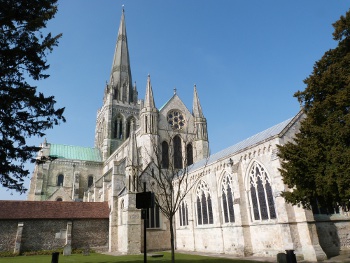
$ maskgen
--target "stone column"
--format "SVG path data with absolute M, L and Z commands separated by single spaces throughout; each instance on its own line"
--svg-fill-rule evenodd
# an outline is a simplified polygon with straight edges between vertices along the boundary
M 16 238 L 15 242 L 14 253 L 20 253 L 21 243 L 22 239 L 22 235 L 24 223 L 23 222 L 19 222 L 18 224 Z
M 72 223 L 73 222 L 69 221 L 67 223 L 66 240 L 63 252 L 63 255 L 68 256 L 66 255 L 71 255 L 71 250 L 72 250 L 71 246 L 72 240 Z

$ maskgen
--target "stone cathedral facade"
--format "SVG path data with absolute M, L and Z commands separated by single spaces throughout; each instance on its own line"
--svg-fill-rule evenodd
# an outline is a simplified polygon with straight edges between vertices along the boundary
M 195 86 L 194 88 L 192 110 L 187 108 L 176 93 L 159 109 L 155 106 L 150 76 L 147 76 L 145 98 L 140 100 L 136 85 L 132 80 L 124 13 L 123 11 L 119 28 L 110 78 L 104 89 L 103 104 L 97 113 L 94 148 L 54 144 L 45 140 L 37 157 L 48 160 L 36 165 L 31 181 L 28 200 L 35 201 L 65 201 L 108 202 L 109 211 L 108 250 L 124 253 L 140 253 L 143 249 L 142 223 L 140 210 L 136 209 L 135 200 L 136 192 L 141 191 L 136 183 L 142 170 L 147 169 L 155 145 L 160 149 L 163 163 L 170 163 L 180 169 L 190 164 L 190 175 L 198 179 L 190 193 L 185 197 L 175 218 L 176 238 L 176 249 L 184 251 L 199 251 L 232 254 L 243 257 L 248 255 L 273 256 L 288 249 L 294 249 L 297 257 L 312 261 L 321 260 L 350 249 L 349 216 L 345 212 L 332 215 L 315 214 L 311 211 L 287 204 L 279 194 L 287 189 L 279 172 L 280 161 L 277 155 L 277 146 L 291 140 L 299 128 L 300 122 L 304 116 L 301 111 L 294 117 L 278 124 L 222 151 L 209 156 L 207 125 Z M 170 249 L 169 223 L 157 207 L 149 211 L 147 228 L 148 250 Z

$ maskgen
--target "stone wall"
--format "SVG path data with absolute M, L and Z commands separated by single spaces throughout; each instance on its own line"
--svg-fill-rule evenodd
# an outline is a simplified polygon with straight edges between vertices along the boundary
M 320 238 L 319 239 L 320 245 L 328 257 L 335 256 L 344 253 L 350 253 L 350 218 L 339 215 L 334 215 L 330 216 L 324 215 L 316 215 L 315 217 L 316 221 L 316 225 L 317 233 Z
M 47 220 L 21 220 L 21 222 L 17 220 L 0 220 L 0 251 L 8 251 L 13 252 L 15 248 L 15 244 L 19 245 L 20 252 L 28 251 L 49 250 L 61 248 L 67 243 L 67 225 L 70 221 L 72 224 L 72 232 L 71 234 L 72 248 L 83 248 L 87 246 L 94 247 L 98 247 L 106 250 L 108 246 L 108 219 L 97 219 L 65 220 L 45 219 Z M 18 224 L 23 222 L 23 229 L 21 237 L 16 237 Z
M 108 219 L 104 220 L 96 219 L 90 220 L 74 220 L 72 227 L 72 248 L 81 248 L 87 245 L 91 247 L 108 247 L 108 238 L 109 224 Z
M 0 251 L 13 251 L 14 249 L 15 242 L 16 238 L 17 228 L 18 222 L 14 220 L 9 220 L 11 221 L 0 221 Z

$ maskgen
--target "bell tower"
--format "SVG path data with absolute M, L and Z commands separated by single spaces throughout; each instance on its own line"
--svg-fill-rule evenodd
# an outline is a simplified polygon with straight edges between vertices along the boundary
M 102 159 L 105 160 L 130 136 L 132 130 L 136 130 L 139 125 L 140 100 L 138 102 L 138 94 L 136 84 L 132 85 L 132 79 L 129 55 L 125 19 L 125 13 L 123 9 L 114 53 L 110 78 L 105 87 L 102 107 L 97 113 L 96 127 L 95 132 L 95 147 L 99 148 L 102 154 Z

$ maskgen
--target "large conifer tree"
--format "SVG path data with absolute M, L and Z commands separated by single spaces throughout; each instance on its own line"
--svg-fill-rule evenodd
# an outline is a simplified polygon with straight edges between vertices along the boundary
M 23 184 L 23 178 L 29 175 L 29 171 L 24 168 L 24 162 L 32 159 L 34 155 L 39 149 L 26 143 L 27 138 L 33 136 L 44 136 L 44 131 L 65 120 L 62 115 L 64 109 L 54 109 L 55 101 L 53 96 L 45 96 L 36 90 L 36 86 L 29 83 L 30 79 L 37 81 L 49 77 L 43 72 L 49 68 L 46 56 L 58 42 L 61 35 L 54 36 L 50 34 L 44 34 L 43 30 L 49 20 L 53 18 L 57 11 L 57 0 L 0 0 L 0 183 L 3 187 L 21 192 L 27 191 Z
M 305 90 L 296 92 L 294 96 L 299 100 L 307 117 L 301 122 L 301 128 L 294 141 L 279 147 L 279 156 L 283 159 L 281 172 L 284 181 L 292 191 L 287 191 L 282 194 L 288 203 L 301 204 L 309 209 L 316 201 L 319 207 L 326 208 L 338 206 L 348 206 L 350 198 L 350 81 L 350 10 L 345 16 L 341 16 L 339 20 L 333 24 L 334 30 L 333 39 L 338 41 L 338 46 L 326 52 L 322 58 L 315 63 L 313 73 L 304 81 L 307 86 Z

